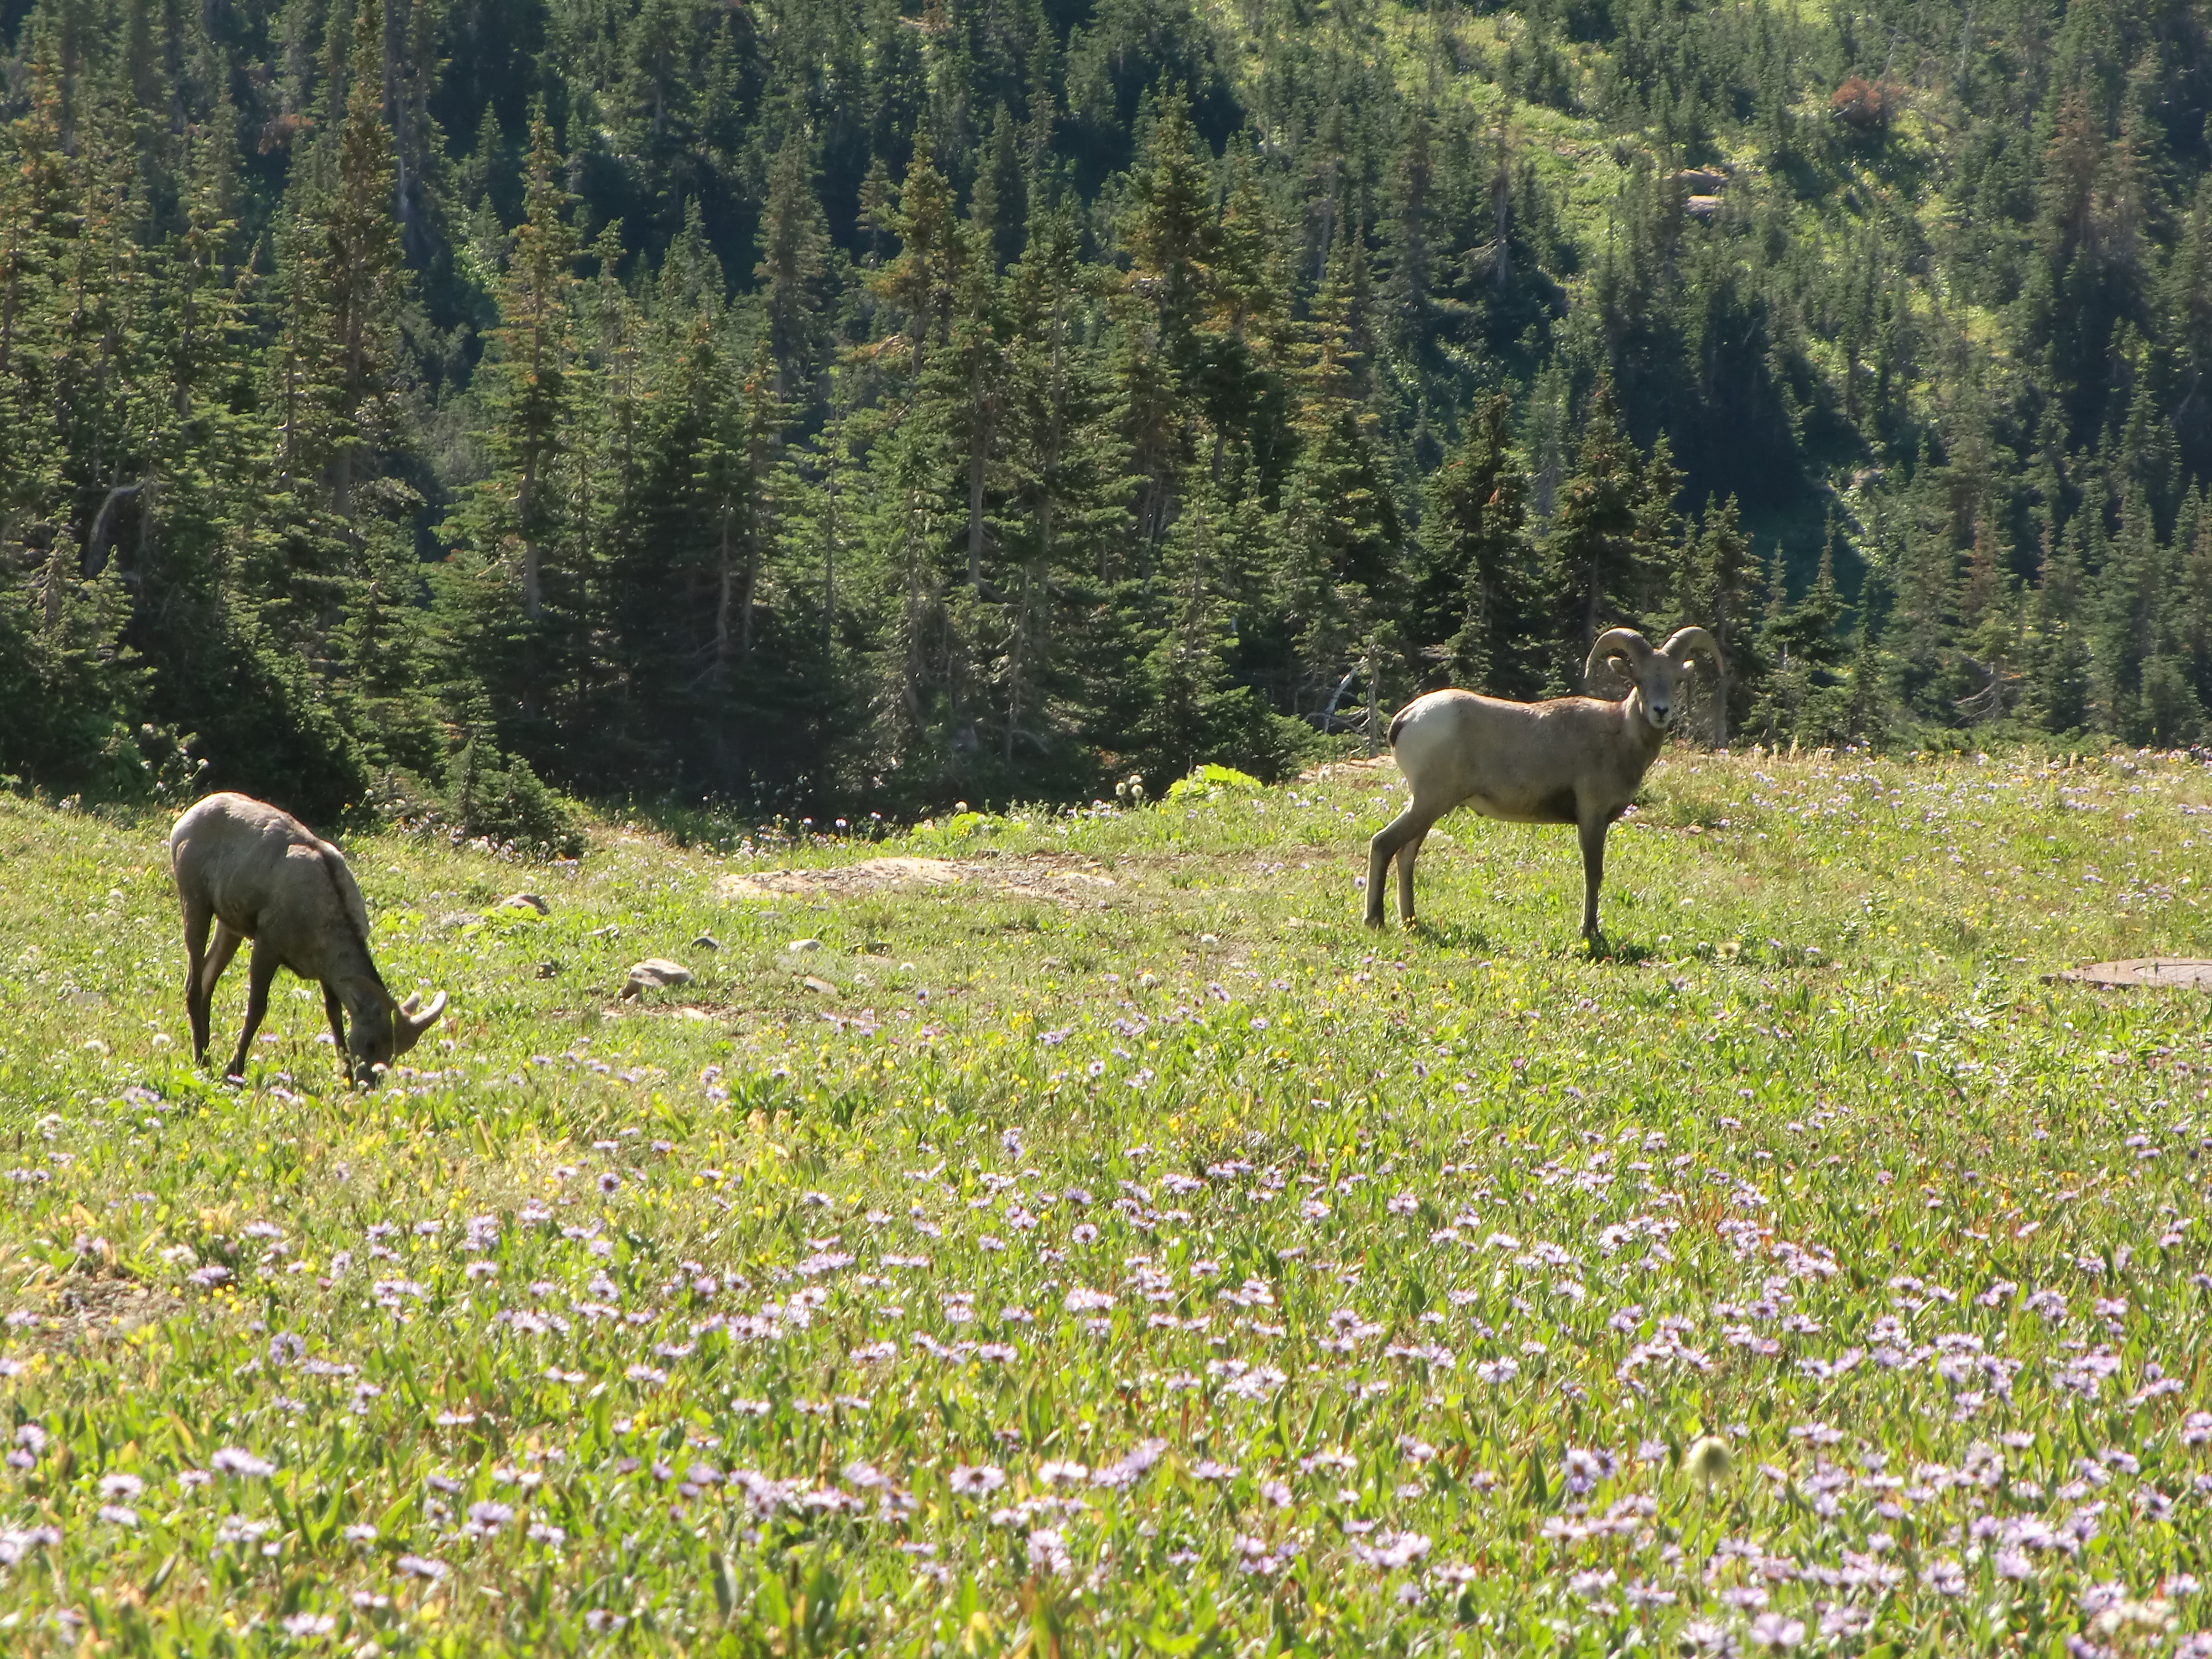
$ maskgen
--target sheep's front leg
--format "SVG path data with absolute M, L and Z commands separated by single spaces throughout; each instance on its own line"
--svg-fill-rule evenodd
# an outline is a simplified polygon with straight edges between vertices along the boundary
M 343 1011 L 342 1001 L 328 982 L 325 982 L 322 988 L 325 1011 L 331 1033 L 337 1062 L 349 1083 L 353 1079 L 343 1017 Z
M 1603 872 L 1605 841 L 1610 821 L 1603 818 L 1583 822 L 1577 827 L 1585 872 L 1586 891 L 1583 925 L 1583 938 L 1595 949 L 1602 948 L 1605 941 L 1598 926 L 1598 902 Z
M 218 921 L 215 926 L 212 940 L 201 963 L 198 992 L 198 1022 L 195 1028 L 195 1039 L 198 1046 L 198 1059 L 204 1060 L 215 990 L 245 939 L 243 935 Z
M 279 963 L 275 951 L 264 943 L 258 940 L 249 963 L 249 993 L 244 1024 L 237 1053 L 226 1076 L 243 1079 L 247 1054 L 266 1013 L 269 994 Z

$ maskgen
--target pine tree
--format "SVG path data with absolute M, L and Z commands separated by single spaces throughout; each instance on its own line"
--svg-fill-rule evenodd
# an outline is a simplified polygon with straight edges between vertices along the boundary
M 74 157 L 65 153 L 64 88 L 42 25 L 31 40 L 27 108 L 9 129 L 10 167 L 0 168 L 0 769 L 77 788 L 107 781 L 126 710 L 143 688 L 116 648 L 126 615 L 119 573 L 111 566 L 91 574 L 70 474 L 105 475 L 100 447 L 116 437 L 110 387 L 100 380 L 112 357 L 88 310 L 112 320 L 112 274 L 95 268 L 118 252 L 129 164 L 112 146 L 112 101 Z
M 872 289 L 897 308 L 908 333 L 911 374 L 921 376 L 928 347 L 941 339 L 951 319 L 966 256 L 966 240 L 956 217 L 951 189 L 935 165 L 927 137 L 918 143 L 889 222 L 899 242 L 899 252 L 871 282 Z
M 1511 398 L 1502 392 L 1479 401 L 1464 419 L 1462 445 L 1429 481 L 1420 538 L 1427 562 L 1423 613 L 1415 626 L 1419 637 L 1446 639 L 1444 669 L 1449 684 L 1518 699 L 1534 695 L 1545 675 L 1528 653 L 1531 633 L 1540 628 L 1544 611 L 1527 532 L 1527 478 L 1511 441 Z
M 760 233 L 761 258 L 753 272 L 766 308 L 769 343 L 774 363 L 774 390 L 779 398 L 788 397 L 811 378 L 819 338 L 830 264 L 830 240 L 815 175 L 811 137 L 795 129 L 786 137 L 773 162 Z
M 1732 495 L 1707 507 L 1699 532 L 1686 548 L 1679 623 L 1705 627 L 1713 636 L 1720 653 L 1715 702 L 1715 744 L 1725 747 L 1730 732 L 1747 711 L 1757 659 L 1746 657 L 1752 646 L 1750 582 L 1755 568 L 1748 542 L 1740 530 L 1737 500 Z
M 1047 200 L 1033 211 L 1024 252 L 1006 279 L 1006 302 L 1012 330 L 1007 372 L 1005 465 L 1008 483 L 999 529 L 1004 548 L 1003 640 L 995 670 L 1000 710 L 1000 763 L 1011 774 L 1023 749 L 1073 778 L 1069 741 L 1088 712 L 1109 702 L 1120 665 L 1101 661 L 1095 618 L 1128 531 L 1129 466 L 1106 363 L 1085 336 L 1109 277 L 1080 260 L 1080 231 L 1066 201 Z M 1103 677 L 1084 684 L 1085 667 L 1103 671 Z
M 1618 422 L 1611 382 L 1601 380 L 1593 392 L 1576 451 L 1574 471 L 1561 489 L 1547 540 L 1549 562 L 1563 607 L 1556 621 L 1561 670 L 1576 675 L 1599 635 L 1611 626 L 1645 627 L 1644 615 L 1662 587 L 1668 550 L 1663 540 L 1676 482 L 1671 466 L 1660 453 L 1647 465 Z
M 485 719 L 470 765 L 497 764 L 498 750 L 509 744 L 543 759 L 558 746 L 554 728 L 579 712 L 590 622 L 590 574 L 578 512 L 580 460 L 578 453 L 577 239 L 569 221 L 563 164 L 542 102 L 532 106 L 522 220 L 513 234 L 495 290 L 501 321 L 479 374 L 495 468 L 447 528 L 469 550 L 463 564 L 443 575 L 450 623 L 463 630 L 471 647 L 460 677 L 483 684 Z
M 1395 612 L 1402 602 L 1397 579 L 1401 526 L 1376 450 L 1377 419 L 1357 392 L 1361 356 L 1352 347 L 1352 232 L 1347 228 L 1313 306 L 1296 429 L 1299 450 L 1285 487 L 1279 526 L 1279 592 L 1301 680 L 1291 712 L 1304 712 L 1355 659 L 1372 659 L 1375 635 L 1395 631 Z
M 522 616 L 534 624 L 544 612 L 545 548 L 564 516 L 555 475 L 568 434 L 570 372 L 574 356 L 573 295 L 577 246 L 560 179 L 561 159 L 541 102 L 532 112 L 522 222 L 516 230 L 499 297 L 503 325 L 494 336 L 501 350 L 493 370 L 493 400 L 501 415 L 496 440 L 513 475 L 513 532 L 520 541 L 520 594 Z
M 2088 654 L 2081 621 L 2084 579 L 2081 523 L 2077 519 L 2055 549 L 2046 550 L 2027 611 L 2027 652 L 2031 667 L 2023 699 L 2023 710 L 2044 732 L 2063 736 L 2081 731 L 2089 717 Z
M 1117 368 L 1133 461 L 1141 481 L 1136 510 L 1136 535 L 1144 563 L 1164 540 L 1176 513 L 1181 470 L 1188 463 L 1192 435 L 1189 388 L 1202 373 L 1204 349 L 1201 331 L 1218 233 L 1210 171 L 1182 94 L 1171 90 L 1159 99 L 1144 153 L 1131 174 L 1120 235 L 1131 264 L 1125 283 Z
M 1425 116 L 1417 112 L 1411 119 L 1393 174 L 1393 213 L 1389 224 L 1389 266 L 1383 287 L 1384 332 L 1393 347 L 1401 353 L 1417 356 L 1425 348 L 1431 321 L 1435 204 L 1431 125 Z
M 399 232 L 391 208 L 397 189 L 395 150 L 382 96 L 384 0 L 357 0 L 353 52 L 348 69 L 343 119 L 336 135 L 329 194 L 312 210 L 315 245 L 307 254 L 325 350 L 331 417 L 327 479 L 332 511 L 351 520 L 363 509 L 356 496 L 364 486 L 392 472 L 392 462 L 408 442 L 402 413 L 398 313 L 407 284 Z

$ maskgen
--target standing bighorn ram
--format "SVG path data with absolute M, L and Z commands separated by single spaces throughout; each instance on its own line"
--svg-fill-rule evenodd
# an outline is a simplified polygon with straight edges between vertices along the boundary
M 1526 705 L 1455 690 L 1436 691 L 1413 701 L 1392 722 L 1388 733 L 1397 764 L 1413 792 L 1410 805 L 1372 838 L 1365 902 L 1367 925 L 1383 925 L 1385 878 L 1393 858 L 1397 860 L 1400 916 L 1407 927 L 1414 921 L 1414 866 L 1423 840 L 1439 817 L 1462 803 L 1483 816 L 1506 822 L 1577 824 L 1587 878 L 1583 934 L 1593 946 L 1603 944 L 1596 917 L 1607 830 L 1631 803 L 1674 716 L 1695 654 L 1718 667 L 1717 644 L 1702 627 L 1678 630 L 1656 651 L 1638 632 L 1616 627 L 1597 638 L 1587 659 L 1586 684 L 1610 663 L 1625 665 L 1631 688 L 1617 702 L 1577 696 Z
M 178 819 L 168 839 L 173 873 L 181 903 L 188 967 L 185 995 L 197 1059 L 206 1058 L 213 989 L 244 939 L 253 940 L 245 1026 L 228 1076 L 241 1077 L 250 1047 L 265 1015 L 270 989 L 279 965 L 320 983 L 333 1039 L 349 1079 L 362 1085 L 414 1046 L 440 1016 L 447 1000 L 442 992 L 424 1009 L 413 994 L 402 1004 L 387 991 L 368 949 L 368 918 L 361 892 L 341 853 L 276 807 L 234 793 L 217 793 L 196 803 Z M 341 1009 L 352 1018 L 350 1038 L 342 1023 Z

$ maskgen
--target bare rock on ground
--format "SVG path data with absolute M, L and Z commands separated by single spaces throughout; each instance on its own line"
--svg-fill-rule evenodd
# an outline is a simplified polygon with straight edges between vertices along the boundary
M 694 977 L 690 969 L 682 964 L 666 959 L 649 958 L 635 963 L 629 969 L 620 1000 L 629 1000 L 639 998 L 645 991 L 690 984 Z

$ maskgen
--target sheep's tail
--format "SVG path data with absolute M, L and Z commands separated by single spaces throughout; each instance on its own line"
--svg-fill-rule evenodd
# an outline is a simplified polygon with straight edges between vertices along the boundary
M 1410 712 L 1409 708 L 1401 711 L 1395 716 L 1388 729 L 1388 743 L 1394 751 L 1396 746 L 1402 729 L 1406 724 Z

